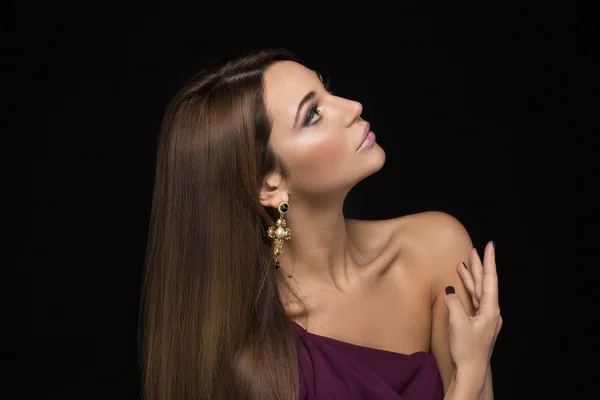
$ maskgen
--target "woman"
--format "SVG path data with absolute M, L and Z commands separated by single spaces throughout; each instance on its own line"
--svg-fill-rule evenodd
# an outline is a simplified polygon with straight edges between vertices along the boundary
M 160 137 L 144 290 L 143 339 L 144 388 L 147 399 L 493 399 L 489 359 L 501 325 L 493 245 L 488 242 L 482 262 L 462 225 L 448 214 L 429 212 L 380 221 L 344 219 L 341 205 L 352 187 L 384 166 L 385 154 L 361 116 L 362 104 L 335 96 L 327 90 L 319 74 L 298 63 L 284 50 L 269 50 L 225 60 L 192 78 L 175 96 L 166 112 Z

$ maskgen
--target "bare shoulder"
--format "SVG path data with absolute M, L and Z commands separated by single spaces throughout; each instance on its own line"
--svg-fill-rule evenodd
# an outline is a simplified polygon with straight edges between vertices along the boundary
M 457 264 L 464 262 L 470 267 L 469 255 L 473 247 L 472 241 L 469 234 L 464 226 L 455 216 L 439 211 L 429 211 L 396 218 L 395 240 L 404 241 L 406 250 L 427 276 L 432 293 L 439 293 L 447 282 L 454 282 L 458 279 Z
M 357 238 L 357 243 L 362 243 L 372 249 L 392 248 L 399 254 L 401 263 L 408 268 L 418 268 L 424 274 L 432 279 L 431 283 L 435 284 L 436 278 L 456 273 L 456 264 L 462 261 L 469 263 L 468 256 L 473 246 L 470 236 L 462 223 L 455 217 L 447 213 L 438 211 L 427 211 L 384 220 L 365 220 L 347 219 L 346 222 L 349 234 Z
M 400 217 L 393 219 L 395 225 L 396 233 L 400 234 L 404 233 L 415 240 L 414 244 L 424 246 L 428 250 L 433 250 L 437 248 L 452 247 L 461 244 L 471 246 L 471 239 L 462 223 L 458 219 L 451 215 L 440 211 L 429 211 Z
M 368 220 L 346 219 L 347 229 L 350 235 L 364 239 L 368 239 L 369 245 L 383 244 L 393 240 L 404 249 L 424 255 L 433 255 L 440 252 L 450 252 L 457 247 L 472 249 L 472 244 L 469 234 L 461 222 L 452 215 L 439 211 L 427 211 L 384 220 Z

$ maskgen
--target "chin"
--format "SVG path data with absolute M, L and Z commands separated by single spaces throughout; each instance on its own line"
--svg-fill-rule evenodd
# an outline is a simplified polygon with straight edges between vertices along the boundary
M 374 173 L 378 171 L 382 168 L 385 163 L 386 158 L 386 154 L 384 150 L 377 144 L 375 144 L 371 149 L 373 154 L 369 156 L 369 161 L 371 161 L 376 169 L 371 173 Z
M 365 159 L 363 162 L 364 174 L 361 178 L 361 180 L 369 176 L 374 174 L 380 170 L 384 166 L 386 158 L 386 154 L 384 150 L 377 144 L 368 150 L 370 151 L 369 157 L 365 157 Z

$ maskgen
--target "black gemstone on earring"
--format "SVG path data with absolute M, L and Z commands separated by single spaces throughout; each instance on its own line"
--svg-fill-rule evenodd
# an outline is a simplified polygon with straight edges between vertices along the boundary
M 287 212 L 288 208 L 288 204 L 282 204 L 280 207 L 280 211 L 283 212 Z
M 275 265 L 275 269 L 279 269 L 280 268 L 280 264 L 279 261 L 276 261 Z

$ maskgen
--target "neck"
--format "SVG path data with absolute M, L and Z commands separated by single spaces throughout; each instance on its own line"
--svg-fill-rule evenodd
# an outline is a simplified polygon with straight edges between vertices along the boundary
M 343 200 L 329 203 L 321 202 L 317 205 L 313 202 L 305 202 L 295 199 L 290 205 L 290 210 L 284 217 L 287 222 L 287 226 L 292 232 L 292 239 L 284 241 L 284 251 L 280 258 L 281 267 L 283 272 L 296 278 L 308 279 L 337 285 L 349 283 L 352 273 L 358 264 L 359 252 L 354 245 L 348 232 L 343 212 Z

